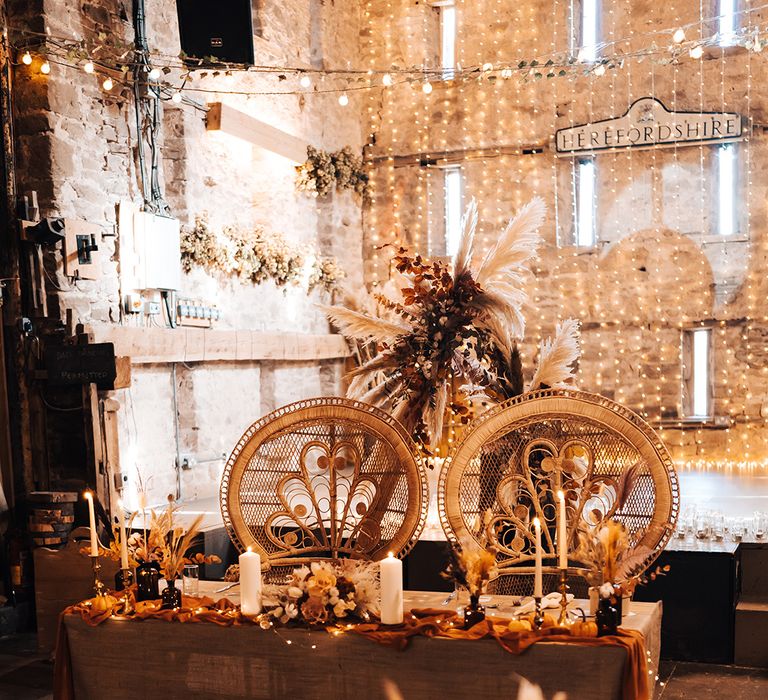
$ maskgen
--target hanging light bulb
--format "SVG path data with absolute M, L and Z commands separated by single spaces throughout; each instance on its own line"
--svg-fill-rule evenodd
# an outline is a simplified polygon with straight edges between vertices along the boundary
M 83 65 L 83 69 L 87 74 L 91 74 L 94 73 L 95 67 L 93 63 L 89 60 Z
M 311 78 L 307 75 L 303 75 L 300 80 L 300 85 L 305 88 L 309 88 L 311 85 Z
M 482 64 L 482 70 L 486 72 L 494 70 L 493 69 L 493 64 L 489 62 Z
M 182 95 L 180 91 L 176 91 L 171 97 L 171 101 L 176 104 L 178 104 L 182 102 Z
M 387 87 L 391 86 L 393 84 L 393 80 L 391 75 L 389 73 L 385 73 L 383 76 L 382 81 L 383 85 Z
M 433 91 L 433 87 L 431 83 L 429 81 L 425 81 L 422 86 L 422 90 L 425 94 L 429 94 Z
M 349 100 L 348 96 L 344 93 L 345 94 L 340 95 L 338 99 L 338 101 L 339 105 L 343 106 L 347 106 L 349 104 Z
M 103 89 L 107 91 L 110 91 L 114 86 L 113 80 L 109 77 L 108 77 L 106 78 L 105 78 L 102 84 Z
M 32 61 L 33 61 L 32 56 L 29 51 L 27 51 L 22 55 L 22 60 L 23 64 L 27 65 L 31 65 Z
M 674 33 L 672 38 L 675 43 L 679 44 L 684 41 L 686 37 L 685 32 L 682 28 L 678 28 Z
M 47 75 L 50 73 L 51 69 L 50 63 L 48 61 L 44 61 L 41 66 L 39 71 L 43 74 Z
M 700 59 L 703 55 L 703 48 L 700 44 L 691 48 L 689 53 L 690 57 L 694 59 Z
M 504 68 L 501 72 L 501 77 L 504 79 L 509 79 L 513 76 L 513 72 L 511 68 Z
M 161 70 L 157 68 L 153 68 L 149 71 L 148 76 L 150 80 L 156 81 L 160 78 L 161 74 Z
M 599 64 L 594 70 L 594 75 L 599 76 L 597 77 L 604 75 L 606 71 L 606 68 L 604 64 Z

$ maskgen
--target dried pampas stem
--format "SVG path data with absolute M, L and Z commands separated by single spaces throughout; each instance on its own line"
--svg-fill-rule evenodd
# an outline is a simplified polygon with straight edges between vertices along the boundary
M 579 322 L 574 319 L 567 319 L 556 326 L 556 333 L 554 339 L 546 339 L 541 343 L 539 363 L 529 388 L 530 392 L 540 388 L 557 388 L 565 386 L 574 379 L 573 366 L 580 356 L 579 339 Z
M 399 336 L 409 332 L 409 328 L 378 318 L 374 318 L 362 313 L 338 306 L 317 305 L 339 329 L 345 336 L 361 340 L 373 340 L 377 342 L 391 343 Z
M 545 204 L 541 198 L 536 197 L 523 207 L 514 219 L 510 222 L 493 248 L 488 252 L 477 271 L 475 278 L 478 283 L 488 288 L 496 277 L 509 278 L 517 280 L 527 272 L 527 264 L 536 257 L 539 241 L 538 231 L 544 220 L 546 212 Z
M 462 218 L 462 233 L 458 249 L 453 261 L 453 270 L 454 278 L 457 278 L 469 270 L 472 258 L 475 232 L 478 220 L 478 208 L 474 197 L 470 202 Z

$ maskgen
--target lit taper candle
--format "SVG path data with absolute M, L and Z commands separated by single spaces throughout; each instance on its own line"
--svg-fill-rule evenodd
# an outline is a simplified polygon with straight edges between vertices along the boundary
M 120 543 L 121 565 L 121 569 L 129 569 L 127 542 L 125 515 L 125 510 L 123 506 L 122 500 L 118 500 L 118 508 L 120 512 Z
M 90 556 L 95 557 L 99 556 L 99 551 L 94 509 L 93 496 L 92 491 L 86 491 L 84 496 L 88 503 L 89 513 L 90 543 L 91 551 Z
M 387 557 L 380 562 L 380 609 L 381 623 L 389 625 L 401 624 L 403 620 L 403 594 L 402 561 L 394 557 L 393 553 L 389 552 Z
M 564 492 L 560 489 L 557 493 L 558 503 L 558 543 L 559 565 L 559 569 L 567 569 L 568 565 L 567 527 L 565 500 Z
M 534 518 L 533 522 L 535 531 L 535 565 L 534 588 L 534 596 L 539 598 L 543 596 L 542 589 L 542 557 L 541 534 L 541 524 L 539 518 Z

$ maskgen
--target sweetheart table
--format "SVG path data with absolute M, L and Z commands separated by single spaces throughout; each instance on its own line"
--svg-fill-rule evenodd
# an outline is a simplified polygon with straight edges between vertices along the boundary
M 155 620 L 133 621 L 111 619 L 95 627 L 88 626 L 79 616 L 65 614 L 62 623 L 68 641 L 74 697 L 79 700 L 157 698 L 302 698 L 324 700 L 382 698 L 487 698 L 514 697 L 521 676 L 541 686 L 547 699 L 558 691 L 565 691 L 571 700 L 606 700 L 622 698 L 622 676 L 628 656 L 623 648 L 615 646 L 584 646 L 574 643 L 538 642 L 519 655 L 508 653 L 493 639 L 473 640 L 415 637 L 403 652 L 351 633 L 332 635 L 325 631 L 296 628 L 261 629 L 255 625 L 223 627 L 211 623 L 185 624 Z M 648 657 L 651 689 L 657 671 L 660 647 L 661 603 L 633 603 L 622 627 L 643 633 Z M 405 608 L 441 608 L 445 593 L 405 592 Z M 510 616 L 516 599 L 494 595 L 488 614 L 497 617 Z M 220 584 L 201 582 L 201 594 L 211 595 Z M 239 597 L 227 594 L 235 603 Z

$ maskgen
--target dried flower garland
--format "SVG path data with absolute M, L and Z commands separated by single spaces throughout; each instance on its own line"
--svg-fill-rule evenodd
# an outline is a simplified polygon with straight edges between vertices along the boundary
M 351 189 L 366 201 L 370 198 L 370 184 L 368 175 L 364 169 L 362 159 L 353 154 L 351 147 L 347 146 L 338 151 L 331 153 L 308 146 L 307 151 L 307 160 L 301 165 L 296 167 L 297 173 L 296 185 L 299 190 L 310 194 L 315 197 L 328 195 L 335 189 L 339 191 Z
M 195 267 L 238 277 L 257 285 L 271 278 L 278 287 L 300 283 L 307 273 L 306 259 L 312 259 L 306 282 L 309 293 L 316 287 L 321 287 L 327 291 L 333 291 L 338 283 L 345 275 L 334 258 L 319 257 L 309 246 L 298 246 L 287 241 L 280 234 L 268 233 L 259 226 L 248 236 L 234 227 L 226 228 L 218 235 L 212 231 L 204 217 L 197 217 L 194 226 L 184 231 L 181 240 L 181 254 L 182 268 L 188 273 Z

